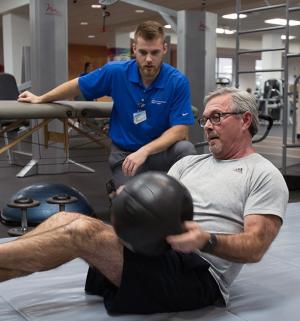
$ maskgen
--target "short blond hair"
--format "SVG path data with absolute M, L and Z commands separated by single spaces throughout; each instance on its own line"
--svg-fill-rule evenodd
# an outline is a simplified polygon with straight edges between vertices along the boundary
M 164 27 L 159 23 L 155 21 L 145 21 L 137 26 L 134 36 L 134 41 L 136 42 L 138 37 L 140 37 L 145 40 L 152 40 L 160 38 L 164 41 L 165 39 Z

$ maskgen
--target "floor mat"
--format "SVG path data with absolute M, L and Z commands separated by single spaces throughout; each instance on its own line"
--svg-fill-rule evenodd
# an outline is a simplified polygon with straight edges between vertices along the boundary
M 27 277 L 7 281 L 0 284 L 0 321 L 11 321 L 29 320 L 34 321 L 55 321 L 59 320 L 68 321 L 107 321 L 111 320 L 130 321 L 161 321 L 168 320 L 179 321 L 183 320 L 196 321 L 281 321 L 285 320 L 294 321 L 299 321 L 300 290 L 300 203 L 288 203 L 287 217 L 280 233 L 261 262 L 254 264 L 247 264 L 232 286 L 230 306 L 226 308 L 218 307 L 211 307 L 197 311 L 163 314 L 156 314 L 143 316 L 139 315 L 129 315 L 113 317 L 107 315 L 100 297 L 85 294 L 84 285 L 87 268 L 87 263 L 77 259 L 54 270 L 34 274 Z M 2 242 L 9 239 L 1 239 Z

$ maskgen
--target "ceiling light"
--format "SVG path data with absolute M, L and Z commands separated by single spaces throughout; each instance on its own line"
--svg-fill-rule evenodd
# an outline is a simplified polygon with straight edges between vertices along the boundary
M 283 40 L 286 40 L 286 35 L 281 35 L 281 39 Z M 291 36 L 290 34 L 289 39 L 290 40 L 294 39 L 297 37 L 295 36 Z
M 91 8 L 97 9 L 101 8 L 101 5 L 99 4 L 94 4 L 90 6 L 93 7 Z
M 136 9 L 135 12 L 138 13 L 144 13 L 144 10 L 140 9 Z
M 82 21 L 84 22 L 80 22 L 80 25 L 88 25 L 88 22 Z
M 164 24 L 164 28 L 169 29 L 171 29 L 172 28 L 170 24 L 166 24 L 165 26 Z
M 232 19 L 237 19 L 237 14 L 235 13 L 230 13 L 232 14 L 228 14 L 221 16 L 225 19 L 230 19 L 234 20 Z M 242 19 L 246 18 L 248 16 L 245 14 L 239 14 L 239 18 Z
M 222 28 L 216 28 L 216 33 L 219 34 L 224 34 L 229 35 L 235 33 L 235 30 L 226 29 Z
M 287 24 L 286 19 L 276 18 L 272 19 L 269 19 L 264 21 L 265 23 L 278 25 L 285 26 Z M 300 25 L 300 21 L 294 20 L 289 20 L 289 26 L 293 26 Z
M 88 35 L 88 38 L 95 38 L 95 35 Z

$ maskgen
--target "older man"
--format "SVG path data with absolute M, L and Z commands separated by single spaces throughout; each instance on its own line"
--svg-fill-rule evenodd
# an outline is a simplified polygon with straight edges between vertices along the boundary
M 86 290 L 91 293 L 103 295 L 106 308 L 111 313 L 146 313 L 167 312 L 196 309 L 219 302 L 227 304 L 229 297 L 229 287 L 238 274 L 245 262 L 259 262 L 280 230 L 286 208 L 288 197 L 288 191 L 281 173 L 267 160 L 254 151 L 251 138 L 256 133 L 258 125 L 257 111 L 254 98 L 246 92 L 235 89 L 226 88 L 213 93 L 206 98 L 204 112 L 199 124 L 204 128 L 209 144 L 211 154 L 185 157 L 173 165 L 169 173 L 187 186 L 193 198 L 195 220 L 184 222 L 185 232 L 179 235 L 171 235 L 166 238 L 173 249 L 158 257 L 150 257 L 134 253 L 122 245 L 112 227 L 98 220 L 74 213 L 57 213 L 39 226 L 33 231 L 15 241 L 0 245 L 0 280 L 5 280 L 15 277 L 54 268 L 79 256 L 92 266 L 86 284 Z
M 172 167 L 169 174 L 177 178 L 188 187 L 192 195 L 194 203 L 195 221 L 185 223 L 187 232 L 179 236 L 170 236 L 168 240 L 174 249 L 184 252 L 191 252 L 197 248 L 202 250 L 201 257 L 211 264 L 210 271 L 219 286 L 225 302 L 228 302 L 230 285 L 242 267 L 241 263 L 258 262 L 263 256 L 276 236 L 281 226 L 288 199 L 288 191 L 284 180 L 280 172 L 267 160 L 260 155 L 256 153 L 252 145 L 252 137 L 256 134 L 258 127 L 258 119 L 256 102 L 254 97 L 248 93 L 234 88 L 224 88 L 210 94 L 205 100 L 205 109 L 203 115 L 199 120 L 200 125 L 204 128 L 211 154 L 184 158 Z

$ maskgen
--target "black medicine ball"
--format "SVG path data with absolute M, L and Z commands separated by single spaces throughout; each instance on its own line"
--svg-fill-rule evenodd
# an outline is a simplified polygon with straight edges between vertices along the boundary
M 121 193 L 114 198 L 112 208 L 112 222 L 116 232 L 126 247 L 138 253 L 148 255 L 160 255 L 170 248 L 166 240 L 166 236 L 182 233 L 182 221 L 193 219 L 193 204 L 191 195 L 185 186 L 172 177 L 160 172 L 147 172 L 136 176 L 127 183 Z

